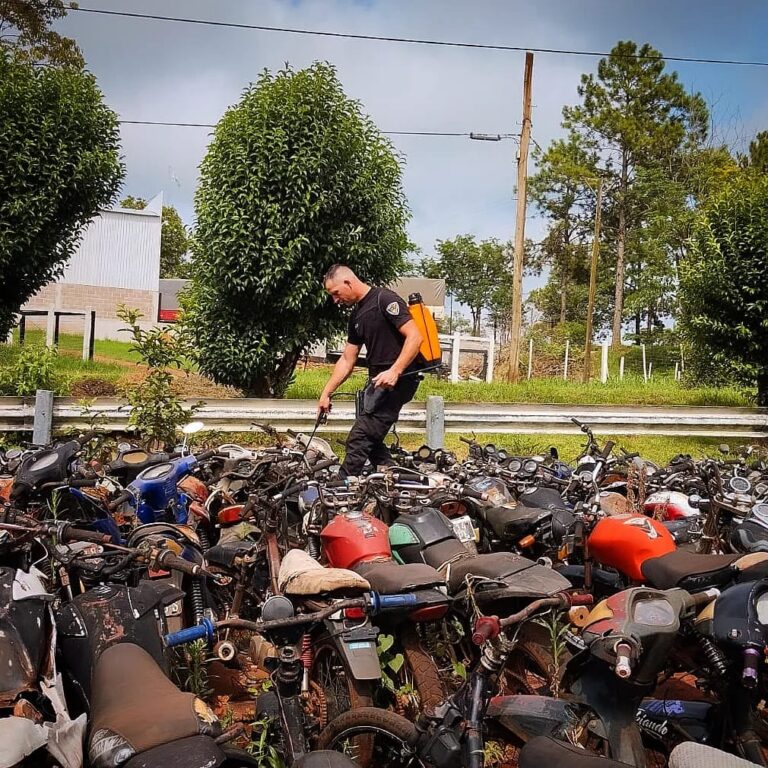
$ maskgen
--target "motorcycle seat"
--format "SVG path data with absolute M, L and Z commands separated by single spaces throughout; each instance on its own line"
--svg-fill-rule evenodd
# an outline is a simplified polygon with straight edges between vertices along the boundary
M 628 764 L 607 758 L 579 747 L 544 736 L 532 738 L 520 751 L 518 762 L 519 768 L 540 768 L 544 766 L 558 766 L 558 768 L 628 768 Z
M 668 764 L 669 768 L 753 768 L 755 763 L 704 744 L 688 741 L 677 745 L 671 752 Z
M 226 761 L 227 755 L 219 748 L 214 740 L 207 736 L 194 736 L 184 739 L 175 741 L 159 746 L 135 756 L 126 763 L 124 768 L 165 768 L 182 765 L 186 768 L 215 768 Z
M 256 547 L 255 542 L 247 540 L 234 540 L 218 544 L 212 547 L 205 553 L 205 557 L 208 563 L 214 565 L 227 568 L 231 568 L 236 558 L 246 556 L 250 551 Z
M 372 589 L 382 594 L 394 594 L 434 586 L 445 586 L 445 581 L 442 575 L 435 569 L 425 564 L 418 563 L 401 565 L 393 561 L 374 561 L 355 565 L 355 571 L 369 582 Z
M 721 588 L 731 583 L 736 575 L 734 565 L 743 556 L 738 554 L 723 555 L 713 554 L 698 554 L 679 549 L 647 560 L 641 564 L 641 571 L 648 584 L 659 589 L 668 589 L 678 587 L 694 592 L 714 587 Z
M 88 744 L 89 764 L 92 768 L 115 768 L 133 757 L 156 747 L 197 735 L 217 736 L 221 732 L 218 720 L 206 704 L 192 694 L 182 692 L 165 675 L 149 653 L 139 646 L 131 643 L 119 643 L 107 648 L 97 660 L 93 676 L 91 716 Z
M 323 750 L 305 754 L 303 755 L 294 762 L 291 768 L 356 768 L 357 764 L 344 754 L 334 751 Z
M 331 592 L 343 591 L 362 592 L 370 590 L 371 586 L 365 578 L 351 570 L 339 568 L 325 568 L 305 551 L 293 548 L 287 552 L 281 562 L 278 577 L 278 587 L 283 594 L 301 596 L 320 595 Z

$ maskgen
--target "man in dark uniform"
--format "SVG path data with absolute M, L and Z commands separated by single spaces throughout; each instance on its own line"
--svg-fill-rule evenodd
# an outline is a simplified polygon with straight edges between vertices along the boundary
M 370 380 L 365 393 L 364 404 L 348 436 L 345 458 L 340 471 L 343 476 L 359 475 L 367 459 L 376 467 L 392 463 L 392 457 L 384 442 L 385 436 L 398 418 L 402 406 L 413 398 L 419 383 L 418 361 L 422 335 L 412 318 L 404 301 L 392 290 L 366 285 L 347 266 L 333 265 L 324 276 L 324 286 L 336 304 L 355 305 L 349 321 L 346 345 L 318 401 L 318 413 L 331 411 L 331 396 L 353 371 L 361 346 L 365 345 Z

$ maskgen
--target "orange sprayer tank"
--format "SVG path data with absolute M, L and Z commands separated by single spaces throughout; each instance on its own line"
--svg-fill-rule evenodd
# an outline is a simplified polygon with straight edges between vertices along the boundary
M 602 518 L 594 527 L 588 538 L 588 548 L 593 559 L 601 564 L 615 568 L 634 581 L 644 581 L 641 566 L 646 560 L 664 555 L 676 549 L 675 541 L 669 532 L 660 522 L 641 515 L 628 514 Z
M 442 358 L 442 353 L 439 340 L 437 327 L 431 312 L 424 303 L 420 293 L 411 293 L 408 300 L 409 313 L 419 329 L 422 336 L 422 342 L 419 352 L 426 363 L 427 367 L 436 367 L 440 365 Z

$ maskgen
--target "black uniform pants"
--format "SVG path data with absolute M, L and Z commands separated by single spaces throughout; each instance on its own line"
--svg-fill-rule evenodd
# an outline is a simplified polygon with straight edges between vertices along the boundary
M 360 409 L 356 420 L 348 436 L 346 444 L 346 455 L 340 471 L 341 476 L 360 475 L 367 458 L 374 467 L 391 463 L 392 459 L 390 451 L 384 443 L 384 439 L 392 426 L 398 419 L 402 406 L 414 397 L 419 383 L 419 376 L 410 375 L 400 379 L 394 388 L 386 390 L 378 388 L 374 391 L 371 384 L 369 392 L 373 393 L 366 398 L 367 404 Z

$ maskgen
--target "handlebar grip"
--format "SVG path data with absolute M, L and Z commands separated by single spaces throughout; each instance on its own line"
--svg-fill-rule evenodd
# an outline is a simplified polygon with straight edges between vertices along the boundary
M 288 486 L 279 493 L 272 496 L 272 501 L 280 501 L 292 494 L 303 489 L 305 485 L 305 481 L 301 481 Z
M 115 499 L 110 502 L 107 506 L 110 512 L 114 511 L 124 502 L 129 500 L 133 497 L 131 492 L 127 490 L 123 490 Z
M 196 626 L 187 628 L 165 635 L 164 640 L 166 647 L 172 647 L 192 642 L 201 639 L 207 639 L 209 643 L 213 637 L 215 629 L 215 624 L 205 617 L 200 624 Z
M 758 671 L 762 654 L 757 648 L 749 647 L 743 650 L 743 659 L 742 682 L 743 686 L 751 689 L 757 687 L 758 681 Z
M 622 679 L 626 679 L 630 677 L 632 672 L 631 651 L 631 647 L 627 643 L 619 642 L 616 647 L 616 655 L 615 674 Z
M 594 604 L 594 596 L 591 594 L 573 594 L 569 596 L 569 601 L 571 606 L 588 606 Z
M 113 540 L 110 535 L 91 530 L 68 527 L 65 531 L 63 537 L 66 542 L 77 541 L 83 541 L 101 544 L 109 543 Z
M 615 441 L 607 440 L 600 454 L 601 458 L 607 459 L 610 455 L 615 445 Z
M 462 442 L 468 445 L 472 445 L 473 444 L 473 440 L 460 436 L 459 439 Z
M 195 457 L 198 462 L 207 460 L 216 456 L 218 452 L 217 449 L 209 449 L 199 454 Z
M 338 463 L 337 457 L 332 459 L 328 459 L 318 462 L 311 467 L 312 475 L 326 469 L 330 468 Z
M 416 607 L 418 603 L 417 595 L 411 593 L 407 593 L 384 595 L 374 592 L 370 592 L 372 614 L 376 614 L 388 611 L 394 611 Z
M 172 569 L 191 576 L 200 576 L 203 570 L 203 566 L 193 563 L 181 558 L 166 550 L 161 552 L 157 558 L 158 565 L 165 569 Z
M 483 501 L 485 501 L 488 499 L 488 495 L 485 493 L 477 491 L 467 486 L 463 486 L 461 490 L 461 495 Z
M 583 423 L 574 417 L 570 417 L 570 421 L 580 428 L 583 427 Z
M 471 641 L 476 645 L 480 646 L 485 642 L 499 635 L 501 630 L 498 617 L 494 616 L 481 616 L 477 618 L 473 629 Z
M 711 587 L 710 589 L 697 593 L 689 595 L 685 600 L 686 607 L 690 610 L 694 610 L 705 606 L 720 595 L 720 590 Z
M 78 442 L 81 447 L 91 440 L 98 436 L 98 432 L 94 430 L 89 430 L 91 431 L 86 432 L 83 436 L 74 438 L 76 442 Z
M 94 487 L 97 485 L 99 478 L 74 478 L 69 481 L 69 486 L 73 488 L 84 487 Z

